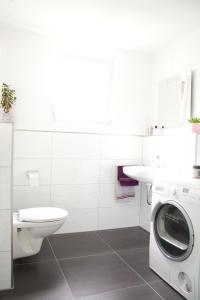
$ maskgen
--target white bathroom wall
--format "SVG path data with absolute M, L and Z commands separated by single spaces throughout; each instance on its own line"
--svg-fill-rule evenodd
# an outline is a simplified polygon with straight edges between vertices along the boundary
M 1 38 L 0 45 L 0 56 L 2 76 L 2 80 L 9 84 L 16 90 L 17 97 L 14 112 L 15 129 L 22 129 L 79 132 L 92 132 L 130 134 L 145 134 L 151 122 L 150 107 L 151 109 L 151 56 L 133 51 L 127 51 L 108 49 L 99 49 L 86 48 L 86 45 L 78 49 L 71 49 L 69 44 L 61 44 L 54 38 L 32 33 L 31 31 L 22 30 L 1 26 L 0 31 Z M 56 80 L 58 76 L 56 69 L 60 55 L 68 55 L 68 53 L 83 57 L 101 59 L 110 61 L 113 65 L 111 102 L 112 102 L 111 122 L 108 124 L 104 124 L 69 122 L 55 122 L 53 116 L 52 102 L 55 101 L 57 94 Z
M 140 187 L 136 188 L 136 198 L 116 202 L 115 195 L 115 166 L 119 164 L 141 164 L 142 138 L 137 135 L 145 134 L 150 123 L 151 93 L 151 59 L 149 55 L 132 51 L 127 51 L 108 49 L 87 49 L 84 44 L 81 50 L 71 49 L 69 45 L 60 45 L 55 38 L 45 36 L 28 31 L 1 25 L 0 57 L 1 67 L 0 79 L 9 84 L 16 90 L 17 101 L 12 111 L 15 126 L 14 151 L 14 174 L 13 178 L 14 190 L 14 210 L 27 207 L 44 206 L 57 206 L 66 208 L 70 213 L 66 225 L 62 228 L 62 232 L 71 232 L 139 225 L 139 193 Z M 59 55 L 65 55 L 69 53 L 85 57 L 89 57 L 111 61 L 113 66 L 111 108 L 111 122 L 107 124 L 98 124 L 73 122 L 55 122 L 53 117 L 52 102 L 55 98 L 56 93 L 55 80 L 57 76 L 55 71 Z M 27 174 L 27 170 L 38 170 L 40 175 L 40 186 L 35 188 L 29 186 Z M 2 116 L 2 111 L 0 111 L 0 121 Z
M 1 80 L 11 85 L 16 91 L 17 101 L 12 112 L 15 126 L 14 153 L 14 210 L 26 207 L 53 205 L 66 208 L 69 212 L 68 221 L 61 231 L 66 232 L 82 231 L 139 225 L 139 188 L 136 188 L 136 195 L 134 199 L 119 201 L 115 201 L 115 165 L 120 164 L 141 164 L 142 139 L 139 135 L 147 133 L 147 129 L 151 123 L 151 67 L 152 63 L 151 56 L 133 51 L 127 51 L 108 49 L 87 49 L 86 45 L 78 49 L 73 49 L 68 45 L 62 44 L 54 38 L 19 29 L 1 25 L 0 30 L 1 39 L 0 44 Z M 103 124 L 71 122 L 54 122 L 52 104 L 56 96 L 56 89 L 55 82 L 57 77 L 56 66 L 60 55 L 68 55 L 69 53 L 84 57 L 107 60 L 113 63 L 111 107 L 111 123 Z M 25 173 L 29 170 L 39 170 L 40 178 L 40 186 L 36 188 L 30 187 Z M 0 120 L 2 114 L 0 110 Z
M 135 187 L 136 197 L 128 200 L 123 200 L 117 201 L 115 198 L 115 188 L 116 170 L 115 166 L 121 164 L 140 164 L 142 155 L 142 137 L 138 137 L 117 135 L 84 134 L 72 133 L 15 131 L 14 140 L 14 210 L 27 207 L 42 206 L 56 206 L 65 208 L 69 211 L 69 215 L 65 224 L 59 232 L 71 232 L 131 226 L 139 225 L 140 193 L 140 187 Z M 38 170 L 40 177 L 40 183 L 39 187 L 30 187 L 28 179 L 26 175 L 27 170 Z
M 170 46 L 155 54 L 152 66 L 152 95 L 153 101 L 152 110 L 152 115 L 153 125 L 157 124 L 158 94 L 158 83 L 167 78 L 172 77 L 188 70 L 192 70 L 192 104 L 193 116 L 200 117 L 200 88 L 199 84 L 200 78 L 200 55 L 199 57 L 200 48 L 199 29 L 173 42 Z M 177 172 L 183 173 L 192 176 L 192 168 L 193 164 L 200 164 L 200 138 L 191 132 L 189 124 L 188 128 L 176 129 L 168 129 L 165 136 L 154 136 L 144 137 L 143 148 L 143 164 L 148 165 L 156 162 L 156 157 L 160 156 L 161 165 L 167 167 L 172 173 Z M 141 210 L 140 225 L 147 229 L 148 229 L 148 221 L 150 218 L 150 211 L 145 199 L 145 188 L 142 186 L 141 197 Z M 173 107 L 170 108 L 173 112 Z
M 200 33 L 199 29 L 194 31 L 171 44 L 170 47 L 167 48 L 155 55 L 153 65 L 153 88 L 154 110 L 153 108 L 155 125 L 156 121 L 156 116 L 158 96 L 158 84 L 160 81 L 173 76 L 179 74 L 188 70 L 192 70 L 193 76 L 192 90 L 193 106 L 193 115 L 199 117 L 200 115 L 200 100 L 199 102 L 200 94 L 200 87 L 199 83 L 200 79 L 200 58 L 199 54 L 200 50 L 200 41 L 199 37 Z
M 175 132 L 165 136 L 152 136 L 144 137 L 143 146 L 143 164 L 148 165 L 154 163 L 160 164 L 160 167 L 164 167 L 171 171 L 190 175 L 192 172 L 192 167 L 195 162 L 196 135 L 187 130 L 184 130 Z M 156 158 L 158 155 L 159 159 Z
M 9 289 L 12 285 L 12 277 L 11 273 L 12 269 L 12 238 L 11 213 L 12 205 L 11 196 L 12 198 L 11 186 L 12 178 L 11 180 L 12 160 L 12 124 L 0 123 L 0 227 L 1 231 L 0 238 L 0 290 Z

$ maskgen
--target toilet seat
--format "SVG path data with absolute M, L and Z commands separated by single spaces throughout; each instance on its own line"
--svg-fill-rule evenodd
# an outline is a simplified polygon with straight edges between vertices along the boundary
M 51 222 L 60 220 L 64 218 L 66 218 L 67 214 L 68 214 L 64 209 L 52 207 L 36 207 L 38 208 L 34 208 L 20 209 L 18 212 L 18 217 L 19 221 L 24 222 L 40 223 L 47 222 Z

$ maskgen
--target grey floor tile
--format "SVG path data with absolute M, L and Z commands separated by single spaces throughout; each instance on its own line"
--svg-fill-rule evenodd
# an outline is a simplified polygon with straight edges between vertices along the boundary
M 156 275 L 149 267 L 149 248 L 145 247 L 147 248 L 142 248 L 138 249 L 125 251 L 119 252 L 118 253 L 130 266 L 148 282 L 152 282 L 154 281 L 161 280 L 159 276 Z
M 149 234 L 142 230 L 141 228 L 137 227 L 131 227 L 129 228 L 106 230 L 98 231 L 98 232 L 103 239 L 104 240 L 116 251 L 133 249 L 136 248 L 147 247 L 149 244 Z
M 25 294 L 24 298 L 28 294 L 30 299 L 37 299 L 37 298 L 34 298 L 35 293 L 38 297 L 38 300 L 40 299 L 39 296 L 40 294 L 41 299 L 48 299 L 47 296 L 52 294 L 57 295 L 65 295 L 70 298 L 71 292 L 56 262 L 45 262 L 41 263 L 25 264 L 14 265 L 14 281 L 15 291 L 13 291 L 15 297 L 22 294 L 23 289 Z M 13 295 L 10 291 L 10 297 Z
M 36 288 L 15 289 L 10 291 L 0 292 L 0 299 L 3 300 L 73 300 L 73 299 L 69 292 L 68 288 L 63 285 L 63 286 L 48 288 L 41 287 L 39 286 Z
M 0 292 L 0 300 L 73 300 L 69 284 L 76 299 L 83 300 L 153 300 L 161 299 L 158 294 L 165 300 L 178 300 L 185 299 L 163 281 L 154 273 L 149 268 L 149 258 L 148 251 L 149 235 L 138 227 L 132 228 L 117 229 L 95 232 L 56 235 L 49 238 L 62 268 L 66 279 L 66 281 L 56 261 L 50 246 L 47 240 L 44 241 L 41 251 L 38 255 L 16 260 L 14 266 L 15 289 L 13 290 Z M 140 276 L 144 278 L 143 280 L 122 261 L 101 239 L 101 238 L 113 248 Z M 148 281 L 152 287 L 152 290 L 144 281 Z
M 151 283 L 151 285 L 155 291 L 156 291 L 166 300 L 181 300 L 185 299 L 178 293 L 166 283 L 163 281 L 159 281 L 161 282 L 157 282 Z
M 40 252 L 38 254 L 28 257 L 17 259 L 13 262 L 16 264 L 32 263 L 37 262 L 54 261 L 55 261 L 55 258 L 52 251 L 48 241 L 46 238 L 43 242 Z
M 78 298 L 76 299 L 85 300 L 161 300 L 161 298 L 147 285 L 143 285 L 141 286 L 133 287 L 120 290 L 92 296 L 86 297 Z
M 130 286 L 137 285 L 144 283 L 144 281 L 142 280 L 133 272 L 114 254 L 107 254 L 103 255 L 93 256 L 72 259 L 68 259 L 60 261 L 61 266 L 66 277 L 72 290 L 73 294 L 77 297 L 81 297 L 95 294 L 113 290 Z
M 53 248 L 55 254 L 58 259 L 65 258 L 75 257 L 86 256 L 96 254 L 106 253 L 111 252 L 110 248 L 105 245 L 95 232 L 85 232 L 81 233 L 74 233 L 68 234 L 52 235 L 49 239 L 49 240 Z

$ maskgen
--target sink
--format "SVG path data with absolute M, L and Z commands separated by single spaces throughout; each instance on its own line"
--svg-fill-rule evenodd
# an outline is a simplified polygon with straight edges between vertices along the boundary
M 153 183 L 153 179 L 155 174 L 155 168 L 152 166 L 144 166 L 138 165 L 140 166 L 127 166 L 123 167 L 123 170 L 124 174 L 125 174 L 131 178 L 135 179 L 141 182 L 149 183 Z

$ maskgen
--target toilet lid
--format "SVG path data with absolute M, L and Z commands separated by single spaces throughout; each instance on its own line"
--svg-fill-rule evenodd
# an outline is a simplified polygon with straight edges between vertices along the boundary
M 31 208 L 23 209 L 19 210 L 19 219 L 20 221 L 31 222 L 49 222 L 64 219 L 68 214 L 69 213 L 65 210 L 60 208 L 48 207 L 39 207 L 35 208 Z

